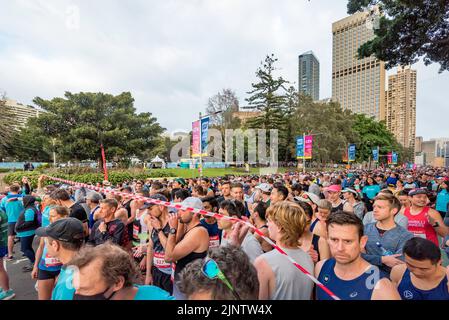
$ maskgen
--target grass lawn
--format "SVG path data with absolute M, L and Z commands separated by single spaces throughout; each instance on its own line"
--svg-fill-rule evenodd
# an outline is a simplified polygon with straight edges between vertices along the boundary
M 203 177 L 213 177 L 229 175 L 246 175 L 245 168 L 227 168 L 225 169 L 203 169 Z M 185 178 L 196 178 L 200 176 L 198 170 L 199 169 L 166 169 L 170 172 L 175 173 L 175 176 Z M 265 174 L 275 173 L 276 171 L 272 168 L 250 168 L 250 174 L 256 175 Z M 292 171 L 296 168 L 278 168 L 277 173 L 283 173 L 289 170 Z M 159 169 L 158 169 L 158 171 L 164 171 Z

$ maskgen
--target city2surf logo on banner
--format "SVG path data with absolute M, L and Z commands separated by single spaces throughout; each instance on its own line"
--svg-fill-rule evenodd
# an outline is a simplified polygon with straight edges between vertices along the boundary
M 356 145 L 354 144 L 350 144 L 348 150 L 348 157 L 349 157 L 348 161 L 350 162 L 354 162 L 356 158 Z

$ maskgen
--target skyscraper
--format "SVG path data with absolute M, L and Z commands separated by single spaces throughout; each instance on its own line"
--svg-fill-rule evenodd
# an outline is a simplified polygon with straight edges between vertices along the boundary
M 385 116 L 385 71 L 384 62 L 377 59 L 373 56 L 361 59 L 357 59 L 357 50 L 364 43 L 374 37 L 374 33 L 373 29 L 376 25 L 375 15 L 371 15 L 367 12 L 359 12 L 340 20 L 332 24 L 333 40 L 332 90 L 332 99 L 339 102 L 343 109 L 349 109 L 356 113 L 361 113 L 375 117 L 376 120 L 382 120 Z
M 298 92 L 311 96 L 314 101 L 319 101 L 319 71 L 320 71 L 318 59 L 315 56 L 311 50 L 302 54 L 298 58 Z
M 408 66 L 404 68 L 399 67 L 396 74 L 390 75 L 388 79 L 388 88 L 386 96 L 386 118 L 385 118 L 387 127 L 394 135 L 399 143 L 408 148 L 414 148 L 415 144 L 416 128 L 416 87 L 417 73 Z

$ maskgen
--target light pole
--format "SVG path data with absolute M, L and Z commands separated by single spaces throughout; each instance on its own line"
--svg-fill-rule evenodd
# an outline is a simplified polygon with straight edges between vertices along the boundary
M 56 167 L 56 154 L 55 150 L 56 138 L 52 138 L 53 152 L 53 163 L 55 169 Z

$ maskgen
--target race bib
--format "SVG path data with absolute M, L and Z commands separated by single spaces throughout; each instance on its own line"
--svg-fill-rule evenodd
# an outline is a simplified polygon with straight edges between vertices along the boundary
M 139 240 L 139 226 L 137 225 L 133 225 L 133 238 L 137 240 L 138 238 Z
M 219 247 L 220 244 L 219 239 L 219 235 L 215 235 L 217 236 L 210 236 L 209 244 L 209 248 L 215 248 Z
M 153 255 L 153 264 L 156 268 L 160 269 L 164 269 L 171 268 L 171 263 L 166 262 L 164 257 L 164 253 L 154 252 Z
M 62 264 L 60 260 L 58 258 L 52 257 L 47 254 L 46 255 L 44 259 L 46 268 L 47 267 L 55 267 L 62 266 Z

